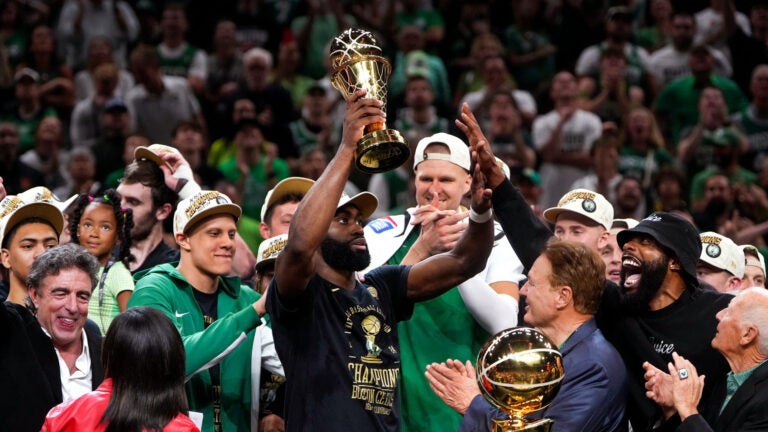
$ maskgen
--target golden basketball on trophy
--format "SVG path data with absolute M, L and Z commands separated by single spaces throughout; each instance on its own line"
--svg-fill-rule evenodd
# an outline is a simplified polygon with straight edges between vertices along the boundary
M 493 419 L 492 432 L 510 432 L 515 431 L 538 432 L 548 432 L 554 423 L 551 419 L 525 420 L 524 416 L 545 408 L 552 402 L 560 387 L 564 374 L 561 354 L 550 340 L 540 332 L 532 328 L 518 327 L 502 331 L 491 337 L 479 351 L 476 368 L 478 384 L 485 399 L 498 409 L 509 415 L 509 419 L 501 420 Z
M 347 100 L 357 91 L 363 89 L 367 91 L 366 97 L 374 98 L 386 104 L 387 84 L 391 71 L 391 63 L 382 56 L 381 48 L 377 45 L 375 37 L 368 31 L 360 29 L 347 29 L 333 39 L 330 48 L 331 63 L 333 70 L 331 78 L 332 85 L 342 93 L 343 97 Z M 357 169 L 367 173 L 377 173 L 395 169 L 408 159 L 410 151 L 405 139 L 397 130 L 387 129 L 385 123 L 377 122 L 366 126 L 363 138 L 358 142 L 355 158 Z

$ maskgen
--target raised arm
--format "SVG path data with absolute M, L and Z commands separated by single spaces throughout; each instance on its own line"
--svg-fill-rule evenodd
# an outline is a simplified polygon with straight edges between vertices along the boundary
M 486 177 L 487 184 L 493 191 L 492 200 L 496 216 L 504 231 L 506 236 L 523 265 L 525 274 L 529 270 L 552 234 L 549 228 L 535 215 L 522 195 L 504 175 L 496 161 L 487 140 L 480 129 L 479 122 L 466 104 L 462 107 L 461 120 L 455 123 L 469 138 L 470 148 L 477 165 Z
M 376 99 L 364 98 L 365 90 L 356 92 L 347 103 L 344 121 L 342 142 L 336 154 L 320 177 L 302 200 L 293 217 L 286 246 L 276 261 L 275 278 L 280 296 L 288 299 L 295 298 L 303 292 L 316 269 L 315 254 L 326 235 L 351 169 L 356 145 L 363 135 L 363 130 L 366 125 L 375 122 L 385 122 L 385 115 L 381 108 L 383 104 Z
M 423 300 L 434 297 L 463 282 L 479 272 L 483 269 L 490 254 L 493 243 L 493 221 L 490 197 L 491 191 L 485 188 L 485 179 L 480 170 L 476 169 L 472 178 L 472 201 L 468 227 L 452 250 L 448 252 L 436 255 L 413 266 L 408 277 L 408 283 L 407 296 L 412 299 Z

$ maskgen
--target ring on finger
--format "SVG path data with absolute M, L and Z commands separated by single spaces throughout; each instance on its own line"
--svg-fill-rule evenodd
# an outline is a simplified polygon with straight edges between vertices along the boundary
M 684 368 L 680 368 L 678 371 L 678 375 L 681 380 L 687 379 L 689 376 L 689 372 Z

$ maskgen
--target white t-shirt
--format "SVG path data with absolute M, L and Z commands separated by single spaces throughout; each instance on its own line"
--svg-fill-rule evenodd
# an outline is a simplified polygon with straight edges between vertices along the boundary
M 660 87 L 665 85 L 675 79 L 681 77 L 690 73 L 689 59 L 690 55 L 687 51 L 684 52 L 678 51 L 670 44 L 653 53 L 650 57 L 649 64 L 649 71 L 654 77 L 655 81 Z M 732 68 L 729 60 L 720 50 L 710 47 L 709 51 L 715 62 L 715 73 L 728 78 L 732 73 Z
M 191 64 L 188 71 L 188 75 L 191 76 L 197 77 L 203 80 L 207 79 L 208 72 L 206 54 L 202 49 L 198 49 L 195 53 Z M 160 43 L 157 47 L 161 57 L 168 59 L 176 59 L 182 56 L 184 52 L 190 45 L 186 43 L 182 43 L 179 47 L 173 48 L 168 47 L 164 43 Z
M 711 7 L 702 10 L 695 14 L 696 30 L 696 34 L 694 39 L 696 44 L 702 44 L 711 36 L 721 31 L 723 24 L 723 17 L 721 13 L 714 11 Z M 746 35 L 751 35 L 751 29 L 748 17 L 741 12 L 735 11 L 735 22 Z
M 598 116 L 590 112 L 582 110 L 577 110 L 561 129 L 561 153 L 583 153 L 588 154 L 595 141 L 600 138 L 602 131 L 602 122 Z M 542 195 L 540 201 L 541 206 L 545 208 L 555 206 L 563 195 L 570 190 L 571 183 L 588 174 L 590 170 L 568 165 L 543 162 L 539 171 L 541 182 Z M 550 139 L 560 120 L 560 114 L 554 110 L 535 119 L 533 125 L 533 139 L 536 150 L 540 151 Z

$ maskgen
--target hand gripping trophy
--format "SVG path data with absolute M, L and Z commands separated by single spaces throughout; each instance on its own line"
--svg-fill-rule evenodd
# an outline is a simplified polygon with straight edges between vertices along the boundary
M 482 394 L 489 403 L 510 416 L 508 420 L 493 420 L 492 432 L 511 432 L 515 431 L 538 432 L 548 432 L 554 423 L 551 419 L 542 419 L 531 421 L 522 418 L 526 415 L 545 408 L 552 402 L 560 387 L 564 374 L 561 354 L 543 334 L 533 328 L 518 327 L 505 330 L 491 337 L 480 350 L 477 361 L 477 380 Z
M 347 29 L 333 39 L 330 48 L 330 55 L 333 72 L 331 78 L 332 85 L 341 92 L 345 99 L 349 99 L 357 90 L 365 89 L 368 97 L 376 98 L 386 104 L 386 88 L 391 69 L 389 61 L 381 55 L 381 48 L 377 46 L 375 38 L 370 32 L 360 29 Z M 391 170 L 399 166 L 408 159 L 410 151 L 404 138 L 397 130 L 385 128 L 385 123 L 377 122 L 366 126 L 363 138 L 358 142 L 355 158 L 357 169 L 367 173 L 377 173 Z

